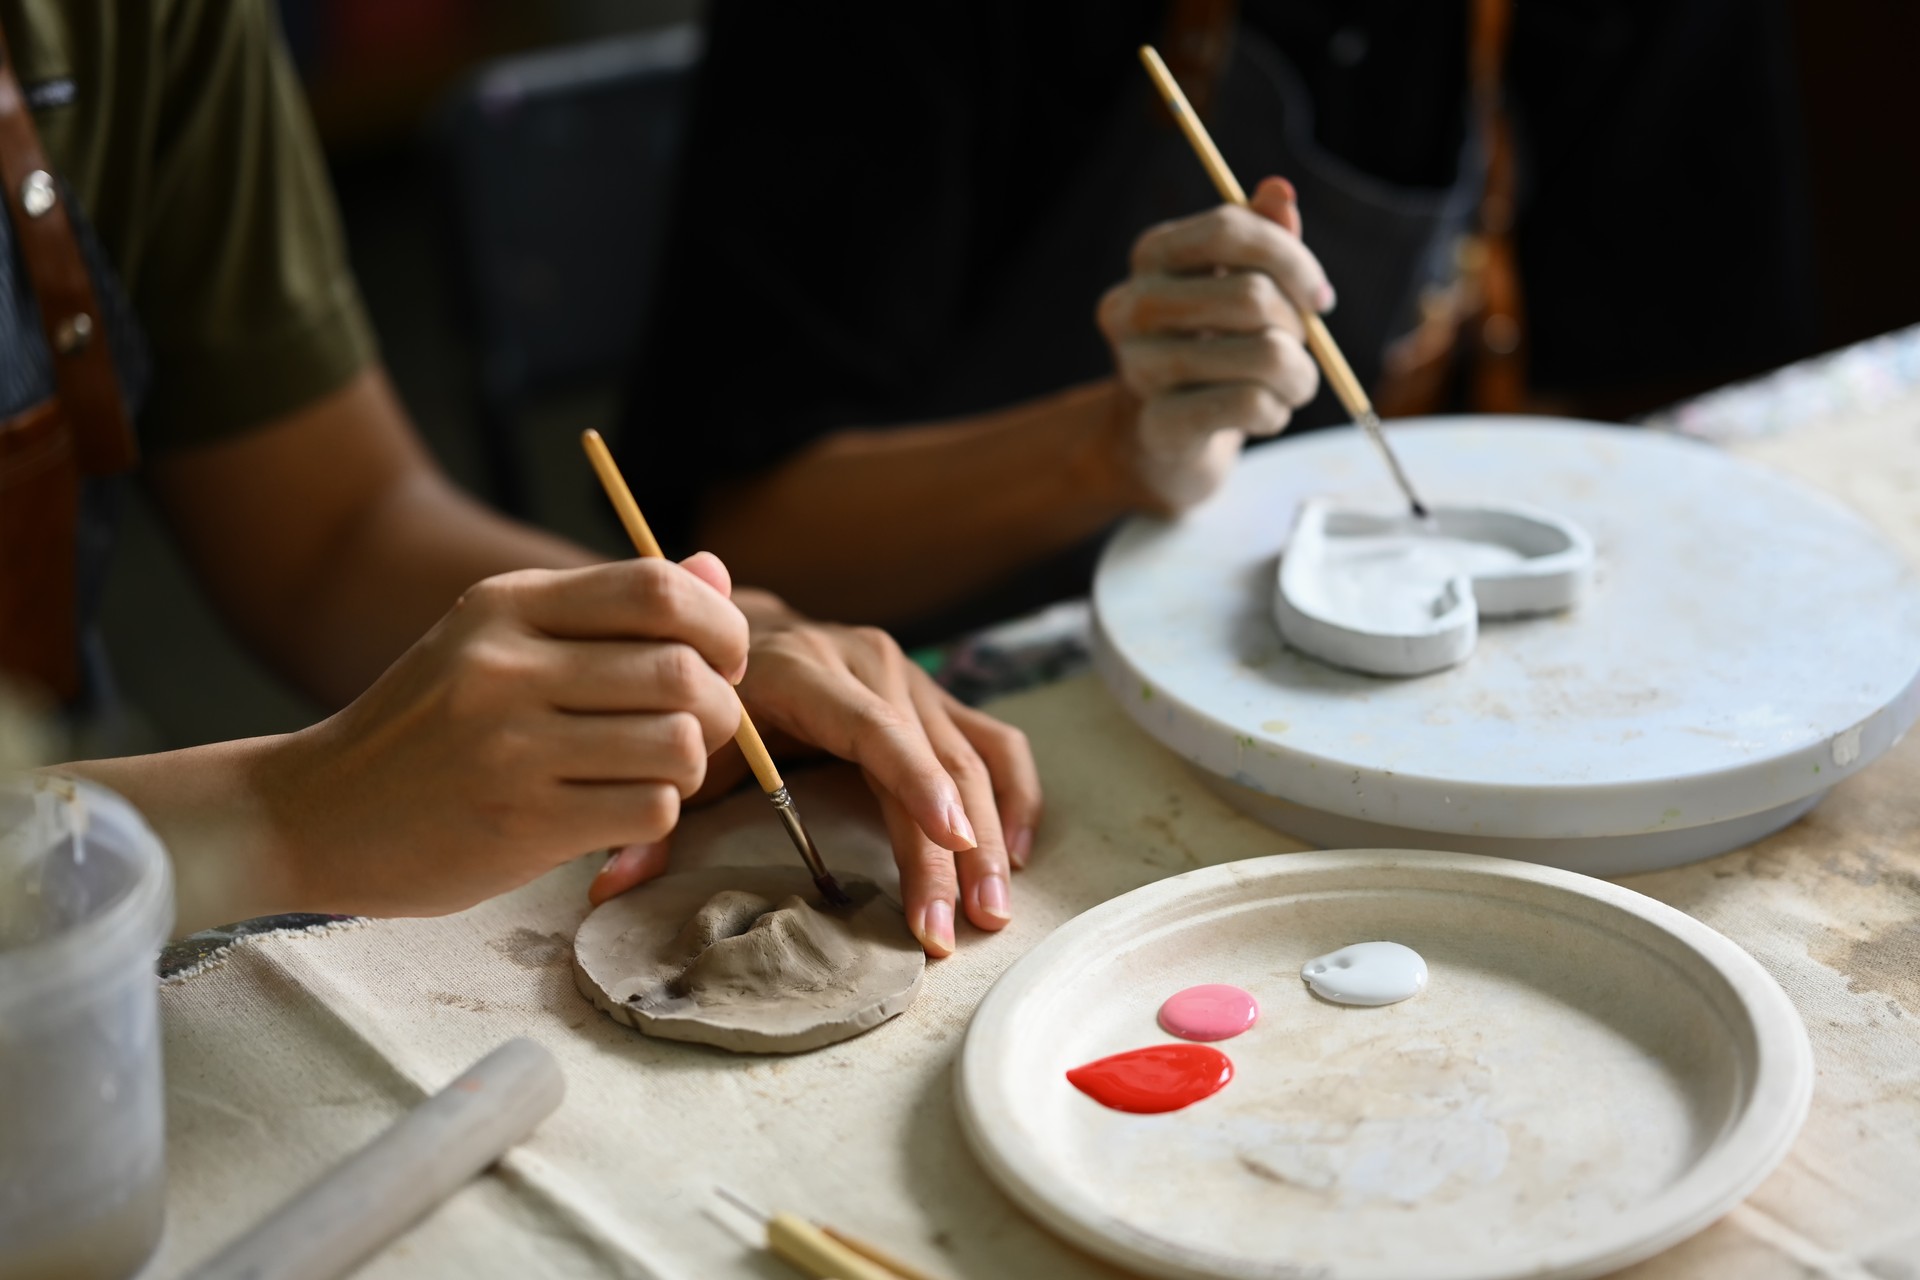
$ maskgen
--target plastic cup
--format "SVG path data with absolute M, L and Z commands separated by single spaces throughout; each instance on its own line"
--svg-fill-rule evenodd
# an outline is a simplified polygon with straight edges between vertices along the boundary
M 136 811 L 120 797 L 91 784 L 34 777 L 0 779 L 0 1280 L 117 1280 L 137 1272 L 158 1242 L 164 1215 L 164 1125 L 155 958 L 173 923 L 173 882 L 164 847 Z

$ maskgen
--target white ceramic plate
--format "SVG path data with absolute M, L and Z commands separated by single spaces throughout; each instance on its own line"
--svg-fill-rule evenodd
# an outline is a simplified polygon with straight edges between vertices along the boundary
M 1077 916 L 1013 966 L 979 1005 L 962 1052 L 958 1096 L 963 1129 L 991 1176 L 1023 1207 L 1076 1245 L 1149 1276 L 1278 1280 L 1439 1280 L 1598 1275 L 1659 1252 L 1705 1227 L 1744 1198 L 1785 1155 L 1809 1107 L 1814 1069 L 1806 1033 L 1785 994 L 1745 951 L 1685 914 L 1618 886 L 1552 868 L 1479 855 L 1351 850 L 1281 855 L 1211 867 L 1146 886 Z M 1108 1054 L 1172 1040 L 1156 1026 L 1157 1006 L 1178 989 L 1204 982 L 1236 983 L 1255 993 L 1262 1014 L 1250 1032 L 1219 1044 L 1237 1071 L 1223 1091 L 1182 1111 L 1144 1117 L 1107 1110 L 1067 1084 L 1066 1070 Z M 1303 962 L 1350 943 L 1379 939 L 1405 942 L 1425 956 L 1432 977 L 1423 995 L 1382 1009 L 1334 1006 L 1311 995 L 1298 975 Z

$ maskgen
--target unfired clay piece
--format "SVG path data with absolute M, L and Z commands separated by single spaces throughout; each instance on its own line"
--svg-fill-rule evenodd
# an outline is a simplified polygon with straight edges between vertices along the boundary
M 804 869 L 797 867 L 719 867 L 668 875 L 605 903 L 586 918 L 575 937 L 574 972 L 578 989 L 611 1017 L 650 1036 L 703 1043 L 738 1052 L 800 1052 L 852 1037 L 905 1010 L 917 993 L 925 958 L 898 911 L 869 879 L 845 875 L 839 877 L 855 904 L 849 909 L 825 908 Z
M 1425 522 L 1407 513 L 1383 515 L 1336 509 L 1321 499 L 1304 502 L 1280 565 L 1273 610 L 1282 635 L 1292 646 L 1334 665 L 1378 675 L 1413 676 L 1443 669 L 1464 660 L 1476 645 L 1479 617 L 1514 617 L 1562 611 L 1575 605 L 1591 583 L 1594 543 L 1578 526 L 1555 516 L 1523 508 L 1438 507 Z

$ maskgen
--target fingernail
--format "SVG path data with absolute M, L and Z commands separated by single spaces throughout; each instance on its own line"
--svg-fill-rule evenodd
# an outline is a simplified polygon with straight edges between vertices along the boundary
M 968 848 L 977 847 L 977 838 L 962 806 L 957 801 L 949 804 L 946 816 L 950 834 L 965 843 Z
M 953 914 L 953 905 L 945 899 L 938 899 L 931 903 L 926 910 L 920 937 L 924 947 L 932 949 L 943 955 L 951 953 L 955 949 Z
M 1336 306 L 1336 295 L 1330 284 L 1322 283 L 1317 290 L 1315 296 L 1315 306 L 1317 311 L 1323 314 L 1331 311 Z
M 994 873 L 986 876 L 979 883 L 977 889 L 978 905 L 988 914 L 1000 920 L 1010 919 L 1008 882 L 1001 875 Z
M 1297 191 L 1294 185 L 1284 177 L 1277 176 L 1273 179 L 1279 186 L 1283 192 L 1286 200 L 1293 203 L 1297 203 Z
M 1023 867 L 1027 865 L 1033 841 L 1033 830 L 1028 827 L 1019 827 L 1008 836 L 1007 846 L 1010 859 L 1014 866 Z

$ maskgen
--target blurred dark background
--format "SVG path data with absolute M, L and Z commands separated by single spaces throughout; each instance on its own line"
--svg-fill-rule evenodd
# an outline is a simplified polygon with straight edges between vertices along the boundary
M 591 545 L 620 550 L 578 459 L 576 432 L 617 419 L 617 353 L 631 346 L 636 315 L 570 287 L 571 273 L 612 252 L 621 272 L 643 281 L 658 231 L 654 216 L 673 166 L 679 92 L 698 55 L 699 0 L 280 0 L 283 19 L 332 167 L 356 271 L 394 381 L 434 451 L 457 479 Z M 1799 125 L 1811 313 L 1793 345 L 1746 366 L 1723 365 L 1599 400 L 1579 388 L 1521 387 L 1528 404 L 1624 418 L 1730 379 L 1920 321 L 1920 179 L 1915 179 L 1920 82 L 1908 64 L 1920 46 L 1920 7 L 1907 0 L 1788 0 L 1790 65 L 1776 69 Z M 127 537 L 107 606 L 106 625 L 116 664 L 155 747 L 277 731 L 311 722 L 314 712 L 253 666 L 221 633 L 161 537 Z M 521 263 L 501 251 L 521 222 L 549 222 L 557 212 L 578 229 L 576 250 Z M 1622 217 L 1659 219 L 1663 192 L 1614 192 Z M 1657 308 L 1660 280 L 1626 282 Z M 1454 387 L 1452 407 L 1471 407 L 1471 387 Z M 590 179 L 582 179 L 581 157 L 594 157 Z M 582 94 L 599 105 L 575 111 Z

